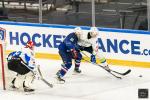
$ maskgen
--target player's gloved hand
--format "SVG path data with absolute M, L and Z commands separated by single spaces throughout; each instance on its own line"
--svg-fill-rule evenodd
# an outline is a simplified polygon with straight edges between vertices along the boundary
M 71 52 L 74 59 L 77 59 L 78 55 L 76 50 L 74 49 L 72 49 Z
M 96 62 L 95 54 L 94 56 L 92 53 L 90 61 L 93 63 L 97 63 Z

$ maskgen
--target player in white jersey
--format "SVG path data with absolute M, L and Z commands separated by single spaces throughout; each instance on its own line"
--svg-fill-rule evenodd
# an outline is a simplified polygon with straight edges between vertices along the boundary
M 97 39 L 98 41 L 98 37 L 97 37 L 99 33 L 99 30 L 95 27 L 91 27 L 90 31 L 86 33 L 80 35 L 78 43 L 79 47 L 80 50 L 82 51 L 86 51 L 90 53 L 91 55 L 91 59 L 90 59 L 92 63 L 96 63 L 96 57 L 99 59 L 102 65 L 103 66 L 107 69 L 109 70 L 108 65 L 105 58 L 98 50 L 99 46 L 98 45 Z M 78 67 L 76 64 L 75 68 L 79 70 L 80 64 L 79 62 Z M 80 71 L 81 73 L 81 70 Z
M 12 81 L 12 85 L 11 87 L 15 89 L 18 89 L 23 87 L 24 91 L 27 92 L 31 92 L 35 90 L 31 88 L 31 84 L 34 79 L 34 73 L 35 75 L 34 71 L 35 65 L 34 50 L 34 43 L 32 41 L 28 41 L 25 47 L 22 51 L 15 51 L 10 53 L 7 58 L 8 65 L 8 69 L 17 73 L 17 74 Z

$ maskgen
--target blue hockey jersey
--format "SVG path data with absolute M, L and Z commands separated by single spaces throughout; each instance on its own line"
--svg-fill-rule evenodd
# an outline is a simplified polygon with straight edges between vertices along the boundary
M 77 45 L 78 39 L 77 35 L 75 33 L 71 33 L 63 40 L 65 41 L 61 42 L 58 48 L 60 50 L 67 51 L 65 52 L 70 52 L 71 49 L 75 49 Z

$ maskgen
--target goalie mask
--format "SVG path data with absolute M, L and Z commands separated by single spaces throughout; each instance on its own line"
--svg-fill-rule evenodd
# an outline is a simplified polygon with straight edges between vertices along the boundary
M 96 27 L 91 27 L 90 32 L 91 37 L 96 37 L 98 35 L 99 31 Z
M 28 48 L 32 50 L 34 49 L 34 44 L 31 40 L 29 41 L 28 41 L 25 47 L 26 48 Z

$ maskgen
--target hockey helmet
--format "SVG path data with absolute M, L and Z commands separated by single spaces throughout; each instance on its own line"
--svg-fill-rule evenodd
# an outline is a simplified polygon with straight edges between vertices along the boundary
M 30 48 L 32 50 L 34 46 L 34 44 L 31 40 L 29 41 L 28 41 L 25 47 L 28 48 Z
M 97 36 L 99 32 L 98 28 L 94 27 L 91 27 L 90 32 L 92 37 L 93 37 Z
M 78 33 L 78 35 L 82 33 L 82 29 L 80 27 L 76 27 L 74 30 L 77 35 Z

